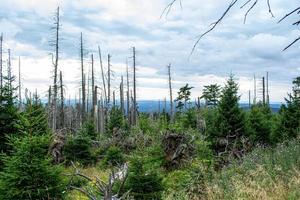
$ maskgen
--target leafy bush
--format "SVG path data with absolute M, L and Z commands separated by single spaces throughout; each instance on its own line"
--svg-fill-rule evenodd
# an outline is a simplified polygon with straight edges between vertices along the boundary
M 65 188 L 65 184 L 62 178 L 62 171 L 61 167 L 51 165 L 51 160 L 47 154 L 49 142 L 49 138 L 45 136 L 26 136 L 23 138 L 15 139 L 11 139 L 11 145 L 13 148 L 11 155 L 3 157 L 4 166 L 3 171 L 0 172 L 0 199 L 6 200 L 27 199 L 33 200 L 52 199 L 63 199 L 63 192 Z
M 80 134 L 82 135 L 86 135 L 90 137 L 92 139 L 96 139 L 97 135 L 97 133 L 94 122 L 91 120 L 89 120 L 85 122 L 82 126 L 80 130 Z
M 101 163 L 103 165 L 101 166 L 108 167 L 117 166 L 125 162 L 124 156 L 120 148 L 119 148 L 115 146 L 111 146 L 106 152 L 103 159 Z
M 161 199 L 161 195 L 163 190 L 162 179 L 157 173 L 157 172 L 152 169 L 148 171 L 145 167 L 145 163 L 142 159 L 136 158 L 130 162 L 128 176 L 124 186 L 124 190 L 125 192 L 130 190 L 130 194 L 134 196 L 135 199 L 146 200 L 150 200 Z
M 95 158 L 92 153 L 91 146 L 91 140 L 88 135 L 81 134 L 79 133 L 78 135 L 74 136 L 69 136 L 66 143 L 64 147 L 63 153 L 66 159 L 68 165 L 71 161 L 78 162 L 86 166 L 87 165 L 93 164 L 95 162 Z

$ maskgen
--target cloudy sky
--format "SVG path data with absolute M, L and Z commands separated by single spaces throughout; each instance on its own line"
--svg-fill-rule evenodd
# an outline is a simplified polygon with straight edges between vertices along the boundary
M 54 35 L 52 28 L 55 9 L 59 5 L 61 9 L 61 39 L 59 69 L 63 72 L 64 80 L 68 96 L 74 97 L 78 92 L 80 85 L 79 39 L 81 31 L 83 33 L 85 50 L 85 67 L 87 72 L 90 66 L 90 54 L 94 52 L 97 77 L 97 84 L 101 84 L 99 59 L 97 52 L 97 45 L 101 46 L 105 64 L 108 52 L 112 55 L 112 69 L 114 73 L 114 89 L 120 81 L 120 75 L 125 75 L 126 58 L 132 67 L 132 52 L 131 47 L 135 46 L 137 50 L 138 99 L 163 99 L 168 93 L 166 64 L 172 63 L 172 70 L 174 91 L 187 82 L 194 87 L 193 96 L 199 96 L 204 85 L 215 83 L 223 84 L 230 73 L 234 73 L 240 85 L 240 91 L 243 101 L 247 100 L 248 91 L 253 89 L 253 78 L 254 72 L 259 80 L 268 70 L 270 75 L 270 96 L 272 102 L 282 102 L 286 93 L 290 91 L 292 79 L 300 74 L 300 43 L 296 44 L 286 52 L 282 52 L 283 48 L 300 35 L 300 29 L 291 25 L 294 16 L 280 24 L 276 24 L 279 19 L 300 4 L 295 0 L 270 0 L 275 19 L 270 16 L 266 2 L 261 0 L 249 15 L 246 24 L 243 24 L 243 17 L 247 9 L 241 10 L 239 4 L 233 9 L 218 28 L 202 39 L 191 57 L 189 55 L 198 35 L 208 29 L 210 24 L 216 20 L 232 0 L 183 0 L 182 10 L 179 4 L 175 4 L 168 16 L 160 18 L 162 12 L 170 0 L 93 0 L 87 1 L 79 0 L 0 0 L 0 30 L 4 35 L 5 60 L 7 56 L 7 49 L 11 48 L 12 54 L 14 71 L 17 72 L 18 64 L 18 56 L 21 56 L 23 88 L 28 88 L 33 91 L 37 89 L 40 94 L 45 95 L 51 81 L 52 64 L 50 54 L 54 50 L 49 44 Z

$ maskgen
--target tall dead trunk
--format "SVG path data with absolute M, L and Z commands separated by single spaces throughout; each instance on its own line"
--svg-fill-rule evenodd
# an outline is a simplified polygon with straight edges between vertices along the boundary
M 127 84 L 127 93 L 126 91 L 127 95 L 126 93 L 127 99 L 127 103 L 126 101 L 127 105 L 127 118 L 130 126 L 131 123 L 131 119 L 130 121 L 131 118 L 130 113 L 130 92 L 129 81 L 129 77 L 128 62 L 126 58 L 126 68 Z
M 3 87 L 3 33 L 1 33 L 0 40 L 0 91 L 2 94 L 2 90 L 1 90 Z
M 269 74 L 267 71 L 266 78 L 266 102 L 268 106 L 270 102 L 269 95 Z
M 124 114 L 124 89 L 123 76 L 121 76 L 120 91 L 120 106 L 122 114 Z
M 12 97 L 12 76 L 11 61 L 11 52 L 9 48 L 8 50 L 8 57 L 7 70 L 8 80 L 9 86 L 9 90 L 11 94 Z
M 102 57 L 100 46 L 98 46 L 99 57 L 100 61 L 101 73 L 102 77 L 102 81 L 104 93 L 104 97 L 105 105 L 107 104 L 107 95 L 106 86 L 106 82 L 104 72 L 103 66 Z
M 116 102 L 115 95 L 115 91 L 113 91 L 113 107 L 116 107 Z
M 108 92 L 107 103 L 110 104 L 111 94 L 111 71 L 110 67 L 111 67 L 110 61 L 111 57 L 109 53 L 108 55 L 108 81 L 107 79 L 108 83 Z
M 57 9 L 56 16 L 54 24 L 55 24 L 55 32 L 56 30 L 55 39 L 55 60 L 53 64 L 54 64 L 54 73 L 53 86 L 54 92 L 53 96 L 52 109 L 52 130 L 56 130 L 57 126 L 56 117 L 57 119 L 57 113 L 56 115 L 57 109 L 57 104 L 58 88 L 57 84 L 58 72 L 59 51 L 59 39 L 60 21 L 60 13 L 59 6 Z
M 254 95 L 253 102 L 254 106 L 256 103 L 257 95 L 256 82 L 256 76 L 254 73 Z
M 133 120 L 132 122 L 134 126 L 137 124 L 137 110 L 136 93 L 136 51 L 134 46 L 133 49 Z
M 91 85 L 92 83 L 92 118 L 94 118 L 95 114 L 95 109 L 97 101 L 96 101 L 95 97 L 96 93 L 95 95 L 96 92 L 95 87 L 94 72 L 94 62 L 93 53 L 91 56 L 91 69 L 92 67 L 91 72 L 92 72 L 91 77 L 92 75 L 91 80 L 92 78 L 91 82 L 92 81 Z
M 22 105 L 22 98 L 21 94 L 22 96 L 21 91 L 21 60 L 19 55 L 19 73 L 18 80 L 19 84 L 18 85 L 19 93 L 18 97 L 19 95 L 19 109 L 21 109 Z
M 265 85 L 265 77 L 263 77 L 262 80 L 263 94 L 263 105 L 267 104 L 266 103 L 266 98 Z
M 81 32 L 80 41 L 80 51 L 81 67 L 81 79 L 82 77 L 81 85 L 81 89 L 82 95 L 81 93 L 82 100 L 81 111 L 82 125 L 85 121 L 86 119 L 86 99 L 85 99 L 86 97 L 85 82 L 84 65 L 83 61 L 84 57 L 83 50 L 83 37 Z
M 171 75 L 171 64 L 169 64 L 168 67 L 168 75 L 169 87 L 170 103 L 170 114 L 171 122 L 173 122 L 174 116 L 173 105 L 173 101 L 172 88 L 172 84 L 171 80 L 172 82 Z
M 60 71 L 60 91 L 61 95 L 60 93 L 61 101 L 60 99 L 61 104 L 60 109 L 60 128 L 64 128 L 65 122 L 65 116 L 64 101 L 65 101 L 64 97 L 63 84 L 62 71 Z

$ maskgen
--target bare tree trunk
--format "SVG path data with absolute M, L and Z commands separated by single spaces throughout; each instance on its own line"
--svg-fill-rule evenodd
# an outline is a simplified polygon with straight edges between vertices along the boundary
M 18 86 L 19 85 L 18 87 L 19 91 L 19 96 L 18 94 L 19 98 L 19 109 L 23 108 L 22 107 L 22 103 L 21 88 L 21 64 L 20 55 L 19 57 L 19 77 L 18 78 L 19 82 Z
M 254 73 L 254 96 L 253 103 L 255 106 L 256 103 L 257 93 L 256 89 L 257 91 L 256 86 L 256 77 Z
M 137 124 L 137 110 L 136 93 L 136 51 L 134 46 L 133 49 L 133 122 L 132 122 L 134 126 Z
M 107 100 L 106 87 L 106 81 L 105 79 L 103 65 L 102 58 L 100 46 L 98 46 L 99 57 L 100 61 L 101 72 L 102 76 L 102 80 L 104 92 L 104 97 L 105 105 L 107 104 Z
M 110 104 L 111 90 L 111 71 L 110 67 L 111 67 L 110 61 L 111 57 L 109 53 L 108 56 L 108 81 L 107 79 L 108 83 L 108 98 L 107 96 L 108 100 L 107 98 L 107 103 Z
M 8 59 L 7 68 L 8 80 L 9 86 L 9 90 L 11 94 L 11 96 L 13 95 L 12 92 L 13 92 L 12 89 L 12 76 L 11 61 L 11 52 L 9 48 L 8 50 Z
M 86 106 L 87 110 L 86 109 L 87 116 L 89 116 L 90 108 L 89 109 L 90 103 L 90 68 L 88 68 L 87 77 L 87 101 L 86 105 L 87 104 Z
M 172 88 L 172 84 L 171 80 L 172 82 L 171 75 L 171 64 L 169 64 L 168 67 L 168 74 L 169 86 L 170 102 L 170 114 L 171 122 L 173 122 L 174 116 L 173 107 L 173 103 Z
M 91 68 L 92 74 L 91 76 L 92 80 L 92 84 L 91 82 L 92 86 L 92 118 L 94 118 L 95 114 L 95 110 L 96 104 L 97 102 L 95 98 L 96 94 L 95 84 L 94 77 L 94 62 L 93 53 L 91 56 L 92 67 L 91 65 L 92 69 Z
M 81 32 L 80 43 L 80 50 L 81 66 L 81 76 L 82 80 L 81 89 L 82 95 L 81 93 L 82 98 L 81 115 L 82 121 L 82 125 L 85 122 L 86 118 L 86 106 L 85 108 L 86 103 L 85 96 L 86 98 L 85 83 L 85 76 L 84 72 L 83 57 L 84 56 L 83 53 L 83 37 Z
M 269 74 L 267 71 L 266 78 L 266 102 L 268 106 L 270 102 L 269 97 Z
M 2 92 L 1 88 L 2 89 L 3 87 L 3 33 L 1 33 L 0 40 L 0 92 L 1 90 L 0 96 Z
M 92 117 L 96 126 L 98 119 L 97 115 L 98 117 L 97 113 L 98 107 L 97 100 L 98 102 L 97 98 L 98 90 L 97 91 L 98 87 L 99 86 L 94 86 L 94 90 L 93 101 L 93 108 Z
M 64 97 L 63 84 L 62 73 L 60 70 L 60 90 L 61 102 L 60 117 L 60 128 L 64 128 L 65 122 L 65 117 L 64 102 L 65 101 Z
M 56 130 L 57 126 L 56 120 L 57 100 L 57 89 L 58 91 L 57 85 L 58 69 L 59 51 L 59 39 L 60 21 L 60 11 L 58 6 L 57 10 L 55 22 L 56 30 L 55 47 L 55 53 L 54 70 L 54 75 L 53 86 L 54 92 L 52 108 L 52 119 L 53 117 L 52 124 L 52 130 Z
M 265 77 L 262 78 L 263 92 L 263 105 L 267 104 L 266 103 L 265 89 Z
M 121 76 L 120 91 L 120 106 L 122 114 L 124 114 L 124 89 L 123 76 Z
M 249 90 L 248 97 L 249 99 L 248 104 L 250 110 L 251 108 L 251 90 Z
M 116 102 L 115 95 L 115 91 L 113 91 L 113 107 L 116 107 Z
M 126 94 L 127 98 L 127 118 L 130 126 L 131 122 L 131 121 L 130 118 L 131 120 L 130 111 L 130 94 L 129 79 L 129 75 L 128 66 L 128 62 L 126 58 L 126 68 L 127 84 L 127 96 Z

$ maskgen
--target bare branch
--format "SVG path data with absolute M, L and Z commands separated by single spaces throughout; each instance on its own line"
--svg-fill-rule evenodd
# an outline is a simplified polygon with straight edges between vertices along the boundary
M 174 3 L 176 3 L 177 0 L 172 0 L 165 8 L 162 13 L 160 17 L 161 18 L 165 15 L 166 18 L 170 12 L 172 7 L 173 7 Z M 180 6 L 182 10 L 182 2 L 183 1 L 179 0 Z
M 282 21 L 294 13 L 298 11 L 297 15 L 298 14 L 300 13 L 300 7 L 297 8 L 291 12 L 287 14 L 282 18 L 278 21 L 278 23 L 282 22 Z
M 271 0 L 267 0 L 267 1 L 269 12 L 270 13 L 273 18 L 274 16 L 274 15 L 271 8 L 270 1 Z
M 287 50 L 289 48 L 293 45 L 300 40 L 300 37 L 298 37 L 298 38 L 293 41 L 293 42 L 283 49 L 283 51 Z
M 232 8 L 238 1 L 239 0 L 232 0 L 232 1 L 225 11 L 219 19 L 215 22 L 214 22 L 212 27 L 208 30 L 199 36 L 198 39 L 194 45 L 190 54 L 190 56 L 192 55 L 196 47 L 202 38 L 209 33 L 215 29 L 216 27 L 224 18 Z
M 252 5 L 247 11 L 245 14 L 244 19 L 244 25 L 246 23 L 247 17 L 250 12 L 254 7 L 257 3 L 259 1 L 257 0 L 252 4 Z

